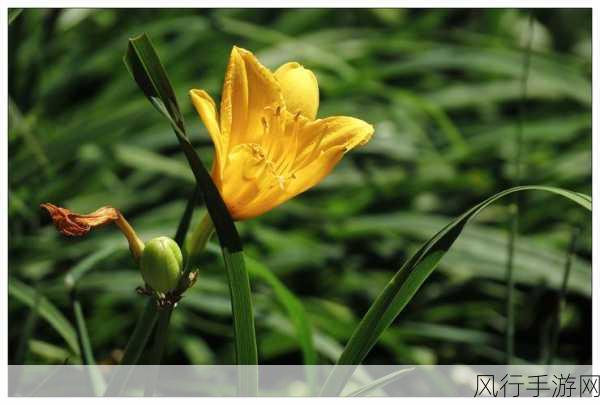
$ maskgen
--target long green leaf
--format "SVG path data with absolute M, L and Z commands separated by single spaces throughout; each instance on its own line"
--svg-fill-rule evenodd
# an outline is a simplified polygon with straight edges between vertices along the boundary
M 246 260 L 248 264 L 248 269 L 251 275 L 262 280 L 271 286 L 278 300 L 284 307 L 288 315 L 296 330 L 297 338 L 301 348 L 305 365 L 317 364 L 317 355 L 314 346 L 312 331 L 312 327 L 309 321 L 305 310 L 301 302 L 276 276 L 260 263 L 246 256 Z
M 74 353 L 79 354 L 79 348 L 76 331 L 71 324 L 61 312 L 49 301 L 38 293 L 38 297 L 36 299 L 36 291 L 30 287 L 14 278 L 9 278 L 8 285 L 8 292 L 10 296 L 14 298 L 33 309 L 36 305 L 39 316 L 46 320 L 59 334 L 65 341 Z
M 385 330 L 408 303 L 431 273 L 459 236 L 467 222 L 488 206 L 504 196 L 517 192 L 527 190 L 539 190 L 558 194 L 578 204 L 591 211 L 592 207 L 591 198 L 582 194 L 558 188 L 534 185 L 515 187 L 498 193 L 473 207 L 453 221 L 425 243 L 402 267 L 394 276 L 376 299 L 358 325 L 337 362 L 340 365 L 356 365 L 360 364 Z M 321 391 L 322 395 L 333 396 L 339 395 L 354 370 L 348 367 L 334 367 Z
M 13 363 L 17 365 L 24 364 L 27 354 L 29 350 L 30 342 L 33 333 L 39 317 L 38 309 L 38 305 L 40 297 L 39 290 L 38 292 L 39 287 L 35 286 L 33 289 L 34 293 L 34 300 L 20 334 L 16 352 L 15 353 Z
M 92 387 L 95 395 L 100 397 L 106 388 L 106 385 L 103 377 L 96 365 L 90 340 L 86 325 L 82 307 L 77 295 L 76 289 L 71 289 L 71 301 L 76 323 L 78 340 L 84 364 L 88 366 L 87 372 L 88 371 Z
M 253 278 L 261 280 L 269 285 L 272 289 L 278 301 L 282 305 L 295 328 L 296 336 L 302 352 L 304 364 L 317 364 L 317 353 L 314 346 L 313 329 L 307 313 L 301 301 L 264 265 L 255 259 L 245 254 L 244 255 L 249 273 Z M 206 250 L 212 253 L 218 253 L 217 249 L 213 244 L 209 244 Z
M 222 246 L 227 248 L 234 253 L 242 250 L 241 242 L 228 210 L 210 176 L 204 167 L 187 136 L 181 113 L 170 82 L 154 48 L 146 34 L 130 39 L 128 48 L 124 61 L 130 72 L 138 85 L 156 109 L 170 121 L 183 151 L 198 183 L 202 190 L 207 207 Z
M 346 396 L 350 397 L 354 397 L 365 396 L 375 390 L 395 381 L 401 377 L 406 373 L 410 371 L 414 370 L 414 368 L 408 368 L 406 369 L 402 369 L 384 376 L 352 392 Z
M 65 283 L 68 288 L 73 288 L 82 277 L 88 272 L 92 270 L 97 263 L 114 254 L 114 247 L 110 246 L 98 250 L 83 259 L 70 269 L 64 278 Z
M 130 40 L 124 61 L 136 82 L 156 109 L 169 119 L 202 193 L 221 245 L 228 277 L 233 313 L 236 354 L 237 364 L 249 365 L 258 363 L 254 322 L 249 279 L 245 266 L 240 239 L 231 217 L 217 189 L 190 142 L 186 134 L 183 118 L 170 82 L 155 50 L 147 36 L 143 34 Z

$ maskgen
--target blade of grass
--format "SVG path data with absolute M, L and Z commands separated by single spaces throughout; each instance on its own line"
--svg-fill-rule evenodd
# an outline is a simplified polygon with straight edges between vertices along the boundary
M 558 346 L 561 324 L 561 314 L 565 306 L 565 299 L 567 288 L 567 286 L 571 270 L 573 257 L 576 250 L 576 246 L 579 233 L 579 229 L 573 229 L 569 246 L 566 257 L 565 266 L 563 275 L 562 286 L 559 292 L 558 305 L 552 326 L 550 348 L 546 364 L 553 364 L 554 359 Z
M 65 358 L 69 358 L 71 355 L 69 351 L 61 347 L 51 344 L 47 342 L 35 339 L 31 339 L 29 343 L 29 350 L 31 353 L 41 357 L 43 361 L 48 362 L 52 364 L 63 362 Z
M 70 269 L 64 278 L 65 285 L 69 288 L 74 288 L 80 278 L 84 276 L 89 271 L 93 269 L 96 264 L 115 253 L 114 247 L 110 246 L 98 250 L 83 259 Z
M 314 346 L 313 332 L 313 328 L 303 304 L 277 277 L 266 267 L 255 259 L 244 254 L 245 259 L 250 276 L 254 279 L 262 280 L 272 288 L 278 301 L 282 305 L 294 327 L 296 332 L 296 336 L 303 356 L 303 364 L 308 365 L 317 364 L 318 358 L 317 352 Z M 315 374 L 309 366 L 306 370 L 306 377 L 312 387 L 316 387 Z M 207 245 L 207 250 L 215 255 L 219 253 L 215 245 Z
M 40 296 L 37 285 L 34 289 L 34 300 L 20 335 L 19 341 L 12 364 L 19 365 L 24 364 L 29 347 L 29 341 L 32 335 L 39 316 L 39 312 L 38 308 Z
M 40 391 L 47 386 L 51 382 L 53 378 L 57 377 L 64 370 L 60 367 L 54 367 L 39 383 L 39 384 L 35 386 L 33 390 L 29 392 L 24 394 L 23 396 L 30 397 L 41 396 Z M 67 364 L 68 359 L 64 360 L 63 365 Z
M 534 185 L 515 187 L 502 191 L 474 206 L 450 223 L 425 243 L 398 271 L 378 296 L 358 325 L 338 360 L 336 365 L 357 365 L 361 363 L 382 334 L 413 297 L 424 282 L 435 269 L 438 263 L 460 235 L 465 225 L 485 208 L 506 195 L 527 190 L 537 190 L 550 192 L 565 197 L 591 211 L 592 207 L 591 198 L 582 194 L 558 188 Z M 353 372 L 353 368 L 334 367 L 321 390 L 321 394 L 327 396 L 338 396 Z
M 254 322 L 249 279 L 245 266 L 240 239 L 231 217 L 216 187 L 186 135 L 183 119 L 172 86 L 155 50 L 147 36 L 143 34 L 130 40 L 124 61 L 132 76 L 140 88 L 156 109 L 169 120 L 201 190 L 209 213 L 221 245 L 229 283 L 234 324 L 234 335 L 236 351 L 236 363 L 242 365 L 252 365 L 258 363 Z M 243 394 L 252 395 L 257 392 L 258 381 L 251 376 L 250 380 L 244 378 Z
M 9 96 L 8 104 L 9 120 L 11 127 L 15 129 L 10 132 L 22 136 L 24 142 L 30 151 L 32 156 L 47 178 L 52 178 L 54 172 L 47 156 L 43 148 L 38 139 L 31 129 L 31 125 L 23 115 L 19 108 L 11 97 Z
M 249 271 L 252 276 L 265 282 L 272 288 L 278 300 L 285 309 L 296 330 L 298 340 L 303 356 L 303 361 L 305 365 L 310 365 L 317 364 L 317 357 L 312 336 L 312 327 L 308 319 L 307 315 L 301 302 L 275 275 L 259 262 L 246 256 Z
M 506 277 L 506 315 L 507 313 L 505 336 L 505 341 L 506 363 L 511 364 L 514 353 L 514 325 L 515 321 L 514 306 L 514 279 L 513 275 L 514 261 L 515 245 L 519 230 L 519 217 L 521 208 L 518 194 L 513 194 L 513 203 L 514 211 L 511 218 L 507 254 Z M 531 11 L 529 13 L 529 26 L 527 43 L 524 53 L 522 73 L 520 85 L 521 93 L 519 104 L 517 119 L 517 125 L 515 141 L 516 149 L 514 164 L 515 168 L 514 186 L 520 186 L 522 173 L 521 172 L 523 141 L 523 122 L 525 114 L 525 102 L 527 95 L 527 86 L 529 74 L 531 51 L 531 46 L 534 28 L 533 21 L 533 15 Z
M 74 288 L 70 292 L 71 303 L 74 315 L 76 321 L 78 341 L 83 362 L 87 367 L 93 391 L 96 396 L 101 396 L 106 388 L 106 385 L 104 380 L 96 365 L 89 337 L 81 304 L 78 298 L 76 289 Z
M 295 328 L 298 341 L 302 352 L 304 365 L 312 365 L 317 364 L 317 353 L 314 347 L 313 334 L 313 329 L 302 303 L 272 272 L 256 260 L 251 259 L 246 256 L 249 272 L 254 277 L 260 279 L 269 285 L 273 290 L 278 300 L 284 308 L 287 314 Z M 316 394 L 318 391 L 316 377 L 314 369 L 310 367 L 305 367 L 305 373 L 311 392 Z
M 77 335 L 74 328 L 66 318 L 50 301 L 41 294 L 17 279 L 10 277 L 8 283 L 8 294 L 12 297 L 31 308 L 37 310 L 41 318 L 47 321 L 59 334 L 65 341 L 71 350 L 76 354 L 80 354 L 79 347 L 77 339 Z
M 357 397 L 364 396 L 375 390 L 395 381 L 401 377 L 406 373 L 410 371 L 414 370 L 414 368 L 407 368 L 391 373 L 376 380 L 346 395 L 348 397 Z
M 313 328 L 303 304 L 299 298 L 291 291 L 266 267 L 262 263 L 244 253 L 245 259 L 249 273 L 254 279 L 261 280 L 270 286 L 279 302 L 283 307 L 296 330 L 296 334 L 303 356 L 303 361 L 305 365 L 317 364 L 318 357 L 314 347 L 313 332 Z M 218 249 L 213 245 L 208 245 L 207 251 L 218 255 Z
M 34 302 L 28 314 L 20 335 L 18 344 L 12 364 L 17 365 L 24 365 L 29 349 L 31 339 L 36 325 L 39 318 L 39 313 L 38 308 L 40 295 L 38 289 L 40 288 L 36 285 L 34 288 Z M 9 375 L 9 395 L 14 395 L 14 393 L 18 392 L 21 379 L 21 367 L 15 367 Z

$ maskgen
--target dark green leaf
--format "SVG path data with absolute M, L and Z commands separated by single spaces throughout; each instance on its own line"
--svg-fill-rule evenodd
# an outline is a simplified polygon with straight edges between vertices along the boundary
M 130 40 L 124 61 L 136 82 L 156 109 L 170 121 L 183 151 L 191 167 L 202 193 L 221 245 L 228 276 L 233 312 L 237 364 L 257 364 L 258 360 L 249 280 L 243 258 L 241 241 L 228 210 L 210 176 L 204 167 L 186 134 L 182 116 L 170 82 L 155 50 L 147 36 L 143 34 Z

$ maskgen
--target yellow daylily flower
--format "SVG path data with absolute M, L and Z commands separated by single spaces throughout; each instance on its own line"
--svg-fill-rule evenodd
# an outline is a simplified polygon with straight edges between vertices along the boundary
M 374 131 L 371 125 L 359 119 L 341 116 L 316 119 L 319 101 L 319 90 L 315 74 L 294 61 L 284 64 L 273 73 L 261 64 L 251 52 L 238 47 L 233 47 L 225 76 L 219 114 L 214 100 L 203 90 L 194 89 L 190 91 L 192 101 L 211 137 L 215 148 L 212 177 L 234 219 L 243 220 L 260 215 L 279 205 L 319 183 L 341 159 L 344 153 L 369 141 Z

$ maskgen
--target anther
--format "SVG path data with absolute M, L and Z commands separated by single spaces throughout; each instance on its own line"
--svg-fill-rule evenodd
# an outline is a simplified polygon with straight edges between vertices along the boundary
M 285 178 L 283 176 L 279 175 L 278 177 L 277 175 L 277 181 L 278 179 L 279 186 L 281 190 L 284 190 Z

